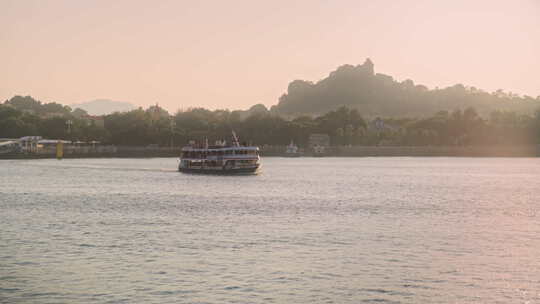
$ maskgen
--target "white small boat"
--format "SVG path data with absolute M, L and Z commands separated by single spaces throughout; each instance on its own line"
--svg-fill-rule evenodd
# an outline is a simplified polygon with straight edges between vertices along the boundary
M 301 155 L 301 153 L 299 151 L 299 150 L 298 146 L 295 145 L 293 141 L 291 141 L 291 142 L 287 147 L 285 152 L 285 156 L 288 157 L 300 157 Z
M 325 146 L 319 145 L 317 144 L 313 146 L 313 156 L 318 157 L 320 157 L 325 156 L 326 152 L 326 150 Z

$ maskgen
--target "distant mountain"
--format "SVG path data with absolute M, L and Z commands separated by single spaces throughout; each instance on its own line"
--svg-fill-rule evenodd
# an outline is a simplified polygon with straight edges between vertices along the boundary
M 363 65 L 342 65 L 332 72 L 325 78 L 316 82 L 301 80 L 295 80 L 290 83 L 285 94 L 280 97 L 279 103 L 271 108 L 272 112 L 280 115 L 295 116 L 306 114 L 322 114 L 336 109 L 343 106 L 359 110 L 362 115 L 369 117 L 379 116 L 406 117 L 430 116 L 439 111 L 449 111 L 471 107 L 475 108 L 481 115 L 488 115 L 494 111 L 510 111 L 525 114 L 530 114 L 540 108 L 540 97 L 521 96 L 511 93 L 507 93 L 501 90 L 491 93 L 473 87 L 469 87 L 459 84 L 446 88 L 429 90 L 426 86 L 416 84 L 410 79 L 400 82 L 396 81 L 392 76 L 375 73 L 373 62 L 368 58 Z
M 76 104 L 69 105 L 72 109 L 80 108 L 86 111 L 91 115 L 106 115 L 115 112 L 123 112 L 132 110 L 136 108 L 134 105 L 128 102 L 115 101 L 107 99 L 98 99 L 90 101 Z

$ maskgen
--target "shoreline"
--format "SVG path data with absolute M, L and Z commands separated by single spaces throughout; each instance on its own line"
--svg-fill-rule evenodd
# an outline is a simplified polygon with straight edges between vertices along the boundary
M 540 157 L 540 145 L 531 145 L 529 146 L 363 146 L 341 147 L 329 147 L 323 157 Z M 165 157 L 176 158 L 180 156 L 180 148 L 159 148 L 151 149 L 143 147 L 118 147 L 113 152 L 109 150 L 107 152 L 96 150 L 85 151 L 85 153 L 78 153 L 74 151 L 66 150 L 63 157 L 68 159 L 75 158 L 150 158 Z M 47 153 L 18 153 L 0 154 L 0 160 L 19 159 L 52 159 L 56 158 L 56 154 L 51 151 Z M 263 157 L 287 157 L 284 147 L 268 147 L 262 146 L 260 154 Z M 315 157 L 310 153 L 306 153 L 300 157 Z

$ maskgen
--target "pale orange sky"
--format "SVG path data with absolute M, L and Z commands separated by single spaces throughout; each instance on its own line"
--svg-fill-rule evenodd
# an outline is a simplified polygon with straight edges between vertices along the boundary
M 498 89 L 534 96 L 540 95 L 540 0 L 372 1 L 252 1 L 154 1 L 0 0 L 0 101 L 5 100 L 16 94 L 33 96 L 45 102 L 76 103 L 101 98 L 125 101 L 146 107 L 157 102 L 170 111 L 195 106 L 214 108 L 244 109 L 256 103 L 272 106 L 286 90 L 288 83 L 294 79 L 319 80 L 340 65 L 363 63 L 367 56 L 374 61 L 376 72 L 392 75 L 399 80 L 412 79 L 431 88 L 461 83 L 490 91 Z

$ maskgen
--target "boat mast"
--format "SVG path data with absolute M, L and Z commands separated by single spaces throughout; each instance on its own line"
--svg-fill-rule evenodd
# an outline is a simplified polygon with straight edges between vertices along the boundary
M 233 146 L 238 147 L 240 146 L 240 144 L 237 136 L 234 130 L 232 130 Z

